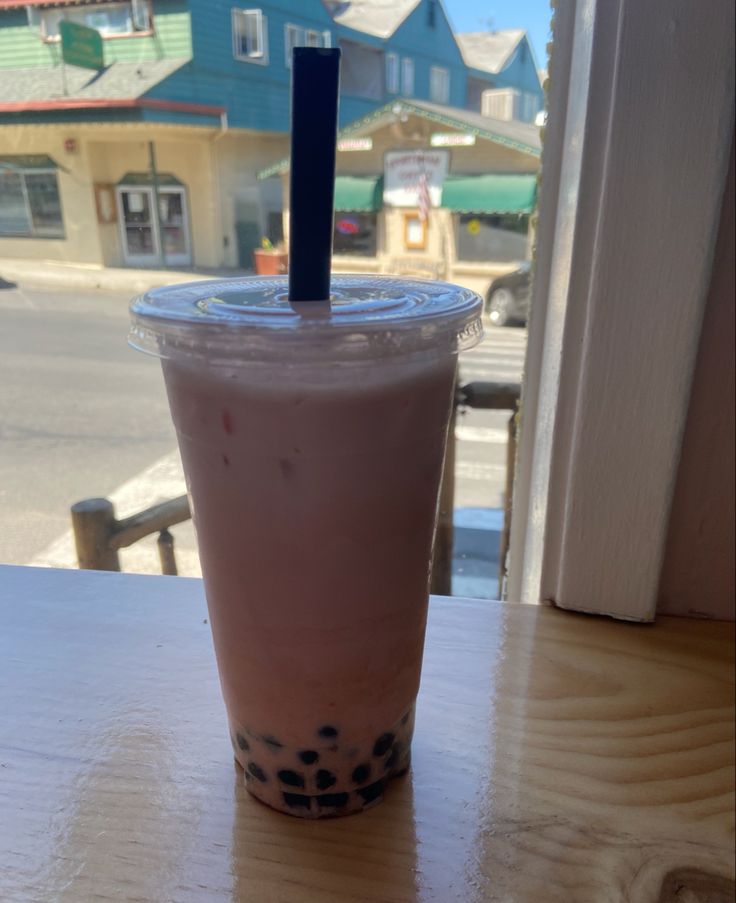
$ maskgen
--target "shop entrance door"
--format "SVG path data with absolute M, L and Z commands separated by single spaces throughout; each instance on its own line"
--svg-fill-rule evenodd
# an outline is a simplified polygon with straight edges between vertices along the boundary
M 128 186 L 122 185 L 117 188 L 119 221 L 125 264 L 133 266 L 160 266 L 162 263 L 158 228 L 155 220 L 154 189 L 148 186 Z M 191 266 L 191 250 L 185 187 L 159 187 L 159 215 L 165 255 L 166 266 Z

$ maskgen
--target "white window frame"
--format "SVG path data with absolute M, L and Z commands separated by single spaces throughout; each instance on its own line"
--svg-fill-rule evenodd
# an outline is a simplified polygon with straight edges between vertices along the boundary
M 231 12 L 233 57 L 239 61 L 262 65 L 268 65 L 268 39 L 267 18 L 263 15 L 262 10 L 253 8 L 247 9 L 233 8 Z M 243 54 L 241 50 L 242 43 L 241 38 L 242 33 L 241 28 L 245 27 L 248 21 L 254 22 L 257 39 L 257 48 L 255 52 Z
M 292 69 L 292 54 L 294 47 L 304 46 L 309 47 L 321 47 L 328 48 L 332 46 L 332 36 L 330 30 L 307 29 L 300 25 L 288 22 L 284 26 L 284 60 L 286 69 Z
M 450 92 L 450 72 L 446 67 L 430 66 L 430 101 L 446 106 L 449 102 Z
M 655 617 L 661 565 L 669 528 L 669 514 L 707 290 L 733 131 L 734 84 L 723 76 L 723 62 L 732 55 L 732 0 L 717 0 L 706 18 L 697 4 L 675 0 L 667 13 L 679 25 L 662 41 L 662 7 L 631 0 L 571 0 L 556 7 L 549 118 L 545 137 L 536 256 L 511 529 L 508 597 L 523 602 L 549 601 L 559 607 L 648 621 Z
M 0 232 L 0 239 L 11 238 L 40 239 L 66 239 L 66 230 L 57 169 L 52 167 L 36 168 L 26 168 L 19 166 L 10 169 L 10 172 L 19 176 L 21 180 L 20 185 L 23 196 L 29 228 L 27 232 Z M 38 229 L 33 225 L 33 215 L 26 181 L 26 177 L 35 175 L 51 175 L 55 178 L 60 210 L 60 225 L 58 230 Z
M 84 9 L 88 11 L 100 8 L 108 8 L 124 6 L 129 8 L 131 27 L 127 32 L 106 33 L 100 32 L 101 36 L 104 41 L 136 37 L 146 37 L 153 34 L 153 14 L 151 0 L 118 0 L 118 2 L 110 3 L 92 3 L 85 7 L 70 7 L 74 9 Z M 59 34 L 49 35 L 46 26 L 45 15 L 51 12 L 63 12 L 63 8 L 42 8 L 26 6 L 29 27 L 39 32 L 41 38 L 44 43 L 58 43 L 61 39 Z M 145 17 L 145 27 L 136 28 L 136 18 Z
M 292 23 L 286 23 L 284 26 L 284 41 L 285 65 L 288 70 L 292 65 L 292 53 L 295 46 L 302 46 L 304 31 L 303 27 Z
M 414 62 L 412 58 L 408 57 L 403 57 L 401 63 L 401 95 L 407 97 L 412 97 L 414 94 Z
M 399 55 L 393 52 L 387 52 L 385 55 L 385 85 L 387 94 L 398 94 L 400 89 L 400 74 Z

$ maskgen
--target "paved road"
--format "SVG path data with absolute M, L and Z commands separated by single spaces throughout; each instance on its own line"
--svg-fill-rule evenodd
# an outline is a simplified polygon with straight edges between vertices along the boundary
M 92 495 L 112 496 L 122 516 L 161 498 L 180 493 L 183 489 L 158 361 L 126 348 L 128 295 L 109 291 L 65 291 L 24 287 L 0 288 L 0 562 L 73 564 L 68 515 L 71 502 Z M 505 460 L 505 414 L 493 412 L 469 412 L 459 420 L 458 506 L 497 507 L 501 502 Z M 517 380 L 521 373 L 526 335 L 522 329 L 491 330 L 481 346 L 461 356 L 461 379 Z M 127 570 L 156 570 L 155 547 L 144 543 L 122 558 Z M 198 572 L 190 528 L 177 528 L 181 573 Z

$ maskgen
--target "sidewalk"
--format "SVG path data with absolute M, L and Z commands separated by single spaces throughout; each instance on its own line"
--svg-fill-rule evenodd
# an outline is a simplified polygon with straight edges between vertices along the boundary
M 250 274 L 252 271 L 224 268 L 209 269 L 195 268 L 158 270 L 148 269 L 102 267 L 94 264 L 9 258 L 0 258 L 0 283 L 18 283 L 30 286 L 57 286 L 67 288 L 98 289 L 128 292 L 132 293 L 144 291 L 157 286 Z

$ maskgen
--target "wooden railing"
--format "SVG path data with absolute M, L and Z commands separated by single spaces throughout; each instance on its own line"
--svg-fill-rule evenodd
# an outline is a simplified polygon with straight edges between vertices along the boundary
M 191 518 L 187 496 L 183 495 L 151 507 L 124 519 L 116 519 L 113 504 L 106 498 L 92 498 L 81 501 L 72 506 L 71 515 L 79 568 L 86 569 L 120 571 L 119 550 L 132 545 L 146 536 L 159 532 L 158 549 L 163 574 L 176 576 L 177 570 L 174 549 L 174 540 L 169 528 Z M 504 523 L 499 552 L 499 594 L 503 585 L 510 530 L 514 468 L 516 453 L 516 414 L 520 390 L 518 383 L 472 382 L 457 388 L 450 429 L 441 492 L 439 518 L 433 558 L 431 588 L 434 594 L 451 595 L 455 471 L 455 420 L 458 409 L 509 410 L 507 457 L 504 506 Z
M 120 520 L 116 519 L 113 504 L 106 498 L 92 498 L 81 501 L 71 507 L 71 517 L 79 568 L 114 571 L 120 571 L 118 551 L 135 543 L 146 536 L 158 532 L 158 549 L 163 574 L 176 576 L 177 572 L 174 550 L 174 539 L 168 528 L 191 518 L 191 513 L 187 496 L 183 495 L 153 506 L 129 517 Z

